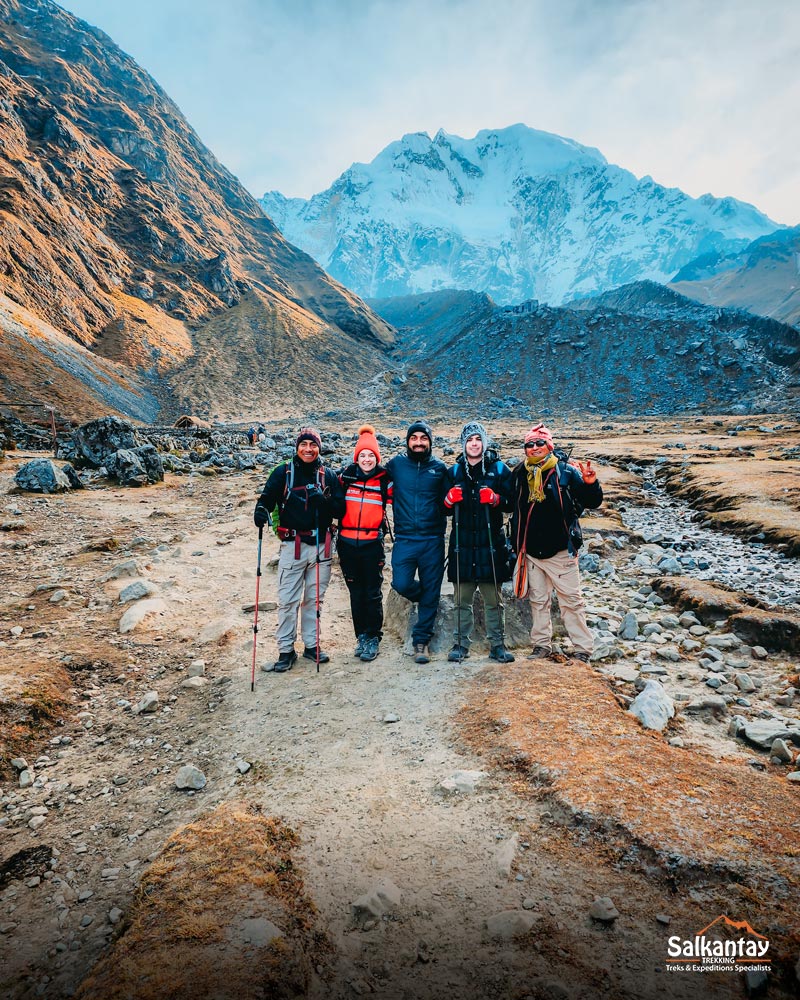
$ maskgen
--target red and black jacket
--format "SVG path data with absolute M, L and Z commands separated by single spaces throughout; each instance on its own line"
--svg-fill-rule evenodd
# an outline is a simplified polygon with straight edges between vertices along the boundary
M 391 502 L 391 487 L 388 473 L 382 466 L 378 465 L 368 473 L 364 473 L 357 464 L 353 463 L 344 470 L 339 477 L 345 492 L 345 512 L 340 521 L 338 534 L 340 541 L 356 546 L 377 541 L 382 539 L 386 505 Z

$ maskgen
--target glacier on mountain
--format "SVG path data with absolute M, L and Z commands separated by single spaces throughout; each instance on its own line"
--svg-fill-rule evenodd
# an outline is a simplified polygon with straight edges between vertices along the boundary
M 309 199 L 287 198 L 272 190 L 259 201 L 287 239 L 314 257 L 327 272 L 364 298 L 380 298 L 452 288 L 487 292 L 501 305 L 532 299 L 559 304 L 638 280 L 666 281 L 702 253 L 736 251 L 754 239 L 781 228 L 754 207 L 736 200 L 705 195 L 697 199 L 609 163 L 599 151 L 569 139 L 517 124 L 500 130 L 483 130 L 470 140 L 439 130 L 433 139 L 425 132 L 409 134 L 388 146 L 369 164 L 355 163 L 328 188 Z

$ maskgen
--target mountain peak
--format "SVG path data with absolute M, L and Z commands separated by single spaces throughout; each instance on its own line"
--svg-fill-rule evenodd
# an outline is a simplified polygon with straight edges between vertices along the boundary
M 694 198 L 609 163 L 600 151 L 571 139 L 517 123 L 464 138 L 439 128 L 432 140 L 427 132 L 409 133 L 386 147 L 369 164 L 355 164 L 326 191 L 305 202 L 296 199 L 288 209 L 274 194 L 260 200 L 265 212 L 275 218 L 287 238 L 312 255 L 328 272 L 363 297 L 378 298 L 452 288 L 486 291 L 501 305 L 535 298 L 554 305 L 646 278 L 664 284 L 688 262 L 711 250 L 732 252 L 779 227 L 760 212 L 731 198 Z

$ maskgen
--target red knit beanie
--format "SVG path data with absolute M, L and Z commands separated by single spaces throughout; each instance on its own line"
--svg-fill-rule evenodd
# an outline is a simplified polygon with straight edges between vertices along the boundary
M 375 433 L 375 428 L 368 424 L 360 426 L 358 433 L 359 437 L 354 450 L 353 459 L 357 462 L 359 454 L 363 450 L 369 450 L 374 453 L 378 464 L 381 460 L 380 449 Z
M 540 423 L 531 428 L 526 434 L 524 440 L 525 444 L 535 440 L 542 440 L 546 441 L 549 450 L 554 451 L 554 445 L 552 433 L 546 426 Z

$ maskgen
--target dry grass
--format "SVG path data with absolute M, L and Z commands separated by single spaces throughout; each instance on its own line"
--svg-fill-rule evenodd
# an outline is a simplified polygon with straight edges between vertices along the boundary
M 178 1000 L 230 996 L 239 999 L 303 996 L 310 978 L 310 958 L 326 950 L 325 940 L 314 932 L 315 907 L 305 893 L 302 877 L 292 859 L 299 840 L 294 832 L 277 819 L 263 816 L 252 806 L 229 803 L 172 834 L 141 882 L 127 929 L 79 989 L 79 997 L 95 1000 Z M 282 930 L 285 936 L 264 948 L 246 943 L 241 928 L 242 920 L 264 917 Z
M 0 654 L 0 775 L 7 777 L 11 775 L 10 760 L 29 753 L 48 736 L 52 727 L 62 720 L 71 702 L 72 680 L 62 667 L 47 661 L 25 660 L 21 663 L 4 650 Z
M 657 863 L 670 883 L 699 876 L 746 882 L 755 892 L 764 919 L 792 926 L 791 909 L 786 901 L 800 892 L 800 867 L 796 850 L 800 837 L 797 790 L 776 773 L 757 773 L 740 759 L 714 759 L 700 751 L 670 747 L 661 735 L 643 729 L 633 715 L 621 711 L 605 681 L 586 666 L 572 667 L 542 661 L 523 661 L 477 678 L 458 720 L 471 747 L 518 775 L 518 791 L 546 799 L 573 826 L 592 833 L 594 842 L 615 854 Z

